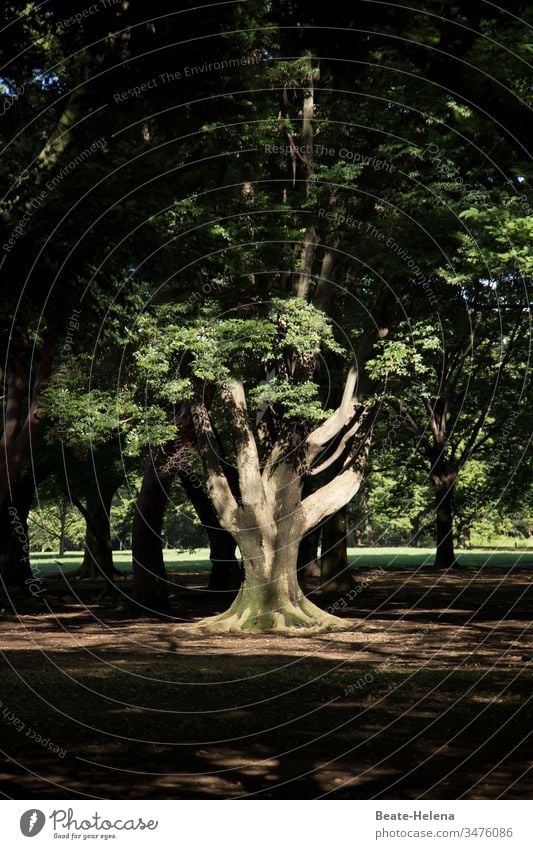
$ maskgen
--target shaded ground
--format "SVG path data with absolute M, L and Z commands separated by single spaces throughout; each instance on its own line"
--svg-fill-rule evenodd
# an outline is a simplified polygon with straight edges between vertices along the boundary
M 97 586 L 77 583 L 74 598 L 63 577 L 48 583 L 46 594 L 20 617 L 4 615 L 0 620 L 1 659 L 0 668 L 0 788 L 14 798 L 319 798 L 531 798 L 533 641 L 530 628 L 533 600 L 530 571 L 491 569 L 482 574 L 469 570 L 434 576 L 428 571 L 359 572 L 359 591 L 347 608 L 340 598 L 341 615 L 355 617 L 353 631 L 305 638 L 300 636 L 197 636 L 183 622 L 227 606 L 229 599 L 203 592 L 205 573 L 174 574 L 174 622 L 138 621 L 120 612 L 115 602 L 98 600 Z M 336 601 L 312 597 L 326 607 Z M 129 582 L 119 581 L 122 592 L 128 593 Z

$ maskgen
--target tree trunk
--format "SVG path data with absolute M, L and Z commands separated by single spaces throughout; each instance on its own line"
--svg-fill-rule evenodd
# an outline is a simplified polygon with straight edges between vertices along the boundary
M 353 536 L 353 542 L 355 546 L 372 546 L 374 543 L 374 533 L 368 504 L 367 491 L 360 491 L 356 501 L 352 505 L 352 509 L 349 511 L 351 515 L 351 533 Z
M 209 631 L 289 631 L 300 628 L 320 631 L 347 628 L 346 622 L 323 611 L 305 597 L 298 580 L 298 555 L 303 526 L 301 502 L 301 486 L 289 471 L 290 465 L 282 462 L 265 485 L 265 498 L 252 505 L 243 505 L 241 527 L 234 533 L 242 555 L 245 576 L 235 601 L 225 613 L 199 622 L 199 628 Z
M 318 560 L 318 551 L 320 540 L 321 528 L 315 528 L 304 535 L 300 543 L 298 557 L 298 573 L 301 583 L 305 583 L 307 579 L 316 578 L 320 577 L 320 566 Z
M 244 581 L 233 604 L 226 613 L 201 621 L 200 626 L 203 630 L 239 632 L 244 631 L 260 632 L 271 631 L 289 631 L 299 628 L 323 630 L 332 630 L 341 628 L 347 624 L 324 612 L 307 599 L 300 588 L 297 572 L 298 541 L 288 542 L 285 534 L 279 532 L 273 536 L 254 530 L 254 540 L 248 532 L 240 543 L 245 574 Z
M 114 490 L 106 493 L 101 492 L 99 497 L 88 502 L 85 508 L 86 527 L 85 550 L 81 566 L 76 576 L 79 580 L 97 579 L 103 577 L 112 582 L 114 576 L 117 572 L 114 567 L 112 552 L 112 544 L 110 524 L 110 514 L 112 501 L 114 494 Z
M 86 523 L 85 548 L 83 560 L 79 570 L 72 576 L 82 580 L 103 578 L 112 586 L 114 574 L 121 574 L 114 568 L 110 522 L 110 516 L 112 501 L 118 486 L 118 480 L 112 483 L 108 481 L 106 486 L 100 486 L 98 492 L 90 491 L 84 503 L 71 493 L 71 501 L 78 509 L 84 518 Z
M 28 517 L 35 490 L 33 475 L 24 475 L 13 494 L 14 499 L 5 503 L 0 513 L 0 574 L 6 586 L 29 589 L 32 593 L 37 594 L 34 590 L 34 578 L 30 565 L 29 539 L 28 532 Z
M 199 397 L 191 401 L 190 409 L 197 437 L 197 446 L 203 463 L 209 497 L 222 526 L 234 536 L 242 555 L 245 577 L 236 599 L 226 613 L 197 623 L 199 628 L 209 631 L 291 631 L 301 628 L 317 631 L 345 629 L 352 624 L 324 612 L 305 597 L 298 582 L 298 554 L 302 537 L 350 502 L 360 487 L 371 441 L 375 413 L 358 406 L 354 395 L 358 370 L 352 366 L 347 377 L 341 402 L 337 410 L 303 440 L 297 428 L 288 429 L 278 437 L 270 449 L 265 462 L 261 464 L 257 445 L 251 426 L 242 381 L 232 380 L 223 385 L 222 396 L 227 409 L 235 454 L 235 466 L 238 472 L 238 493 L 233 492 L 219 454 L 215 449 L 214 429 L 205 403 Z M 320 474 L 335 463 L 342 466 L 334 478 L 303 498 L 303 479 L 315 473 Z M 333 449 L 329 458 L 322 458 L 326 444 Z M 342 433 L 341 441 L 335 447 L 334 440 Z M 352 442 L 357 436 L 357 448 Z
M 5 504 L 0 514 L 0 575 L 5 586 L 18 589 L 26 588 L 33 579 L 29 558 L 29 550 L 27 517 L 17 503 L 10 501 Z
M 435 487 L 436 501 L 436 551 L 434 567 L 440 570 L 448 569 L 457 566 L 455 556 L 453 530 L 454 504 L 454 490 L 457 477 L 457 471 L 449 466 L 443 466 L 437 471 L 432 471 L 432 478 Z
M 197 485 L 197 479 L 188 468 L 182 468 L 179 472 L 179 478 L 183 487 L 208 535 L 210 546 L 210 557 L 212 564 L 208 589 L 212 591 L 228 591 L 235 592 L 241 585 L 243 576 L 241 567 L 236 557 L 236 543 L 232 535 L 222 527 L 207 495 L 203 489 Z
M 59 547 L 59 556 L 63 558 L 65 551 L 66 524 L 68 509 L 66 502 L 62 502 L 60 505 L 60 524 Z
M 322 534 L 321 577 L 321 588 L 323 592 L 344 592 L 350 590 L 353 584 L 348 562 L 347 549 L 347 506 L 344 506 L 324 522 Z
M 80 580 L 93 580 L 99 577 L 101 573 L 98 567 L 97 542 L 95 537 L 88 523 L 86 525 L 83 560 L 79 569 L 74 576 Z
M 164 455 L 163 450 L 157 450 L 147 459 L 142 484 L 135 507 L 132 528 L 133 596 L 137 606 L 147 614 L 169 615 L 170 611 L 167 576 L 164 562 L 162 534 L 163 520 L 175 471 L 163 471 Z
M 5 438 L 6 434 L 2 435 L 2 451 L 0 457 L 0 505 L 4 505 L 9 500 L 10 494 L 16 487 L 16 483 L 21 473 L 22 468 L 30 453 L 33 441 L 41 424 L 42 419 L 38 412 L 42 393 L 48 382 L 52 369 L 54 346 L 54 341 L 51 337 L 45 339 L 42 346 L 39 364 L 33 386 L 32 395 L 24 422 L 21 421 L 21 410 L 14 401 L 15 408 L 9 413 L 13 419 L 9 431 L 10 440 Z
M 209 591 L 222 592 L 234 592 L 238 590 L 243 580 L 243 573 L 242 568 L 236 556 L 236 544 L 231 534 L 223 529 L 211 528 L 208 532 L 210 544 L 210 557 L 212 565 L 208 587 Z

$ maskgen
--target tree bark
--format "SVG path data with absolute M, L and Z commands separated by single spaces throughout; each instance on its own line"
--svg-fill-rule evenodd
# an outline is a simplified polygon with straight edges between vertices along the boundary
M 278 521 L 275 530 L 269 523 L 237 534 L 242 555 L 245 574 L 244 581 L 233 604 L 226 613 L 201 621 L 198 626 L 203 630 L 237 632 L 243 631 L 262 632 L 275 630 L 283 632 L 301 628 L 318 630 L 336 630 L 346 627 L 346 622 L 324 612 L 307 599 L 300 588 L 297 571 L 299 540 L 292 530 L 290 520 Z
M 112 501 L 116 489 L 106 491 L 102 491 L 93 499 L 87 500 L 83 514 L 86 520 L 86 532 L 84 557 L 79 571 L 76 576 L 80 580 L 104 578 L 112 582 L 116 572 L 113 562 L 110 517 Z
M 4 505 L 9 499 L 16 486 L 17 479 L 30 452 L 32 444 L 40 425 L 39 405 L 42 392 L 46 387 L 52 371 L 53 357 L 55 341 L 51 336 L 46 338 L 43 343 L 38 367 L 33 385 L 31 398 L 26 416 L 23 423 L 21 418 L 19 386 L 12 394 L 13 408 L 10 412 L 11 420 L 8 433 L 3 435 L 3 442 L 0 460 L 0 505 Z M 22 376 L 18 373 L 20 364 L 17 370 L 17 387 Z
M 306 579 L 316 578 L 320 576 L 320 565 L 318 561 L 318 551 L 320 540 L 321 529 L 319 527 L 313 529 L 302 537 L 299 548 L 298 559 L 298 574 L 300 579 L 300 583 L 305 583 Z
M 0 576 L 6 586 L 26 589 L 32 585 L 33 575 L 30 564 L 28 525 L 28 517 L 35 490 L 35 484 L 32 475 L 25 475 L 19 482 L 13 494 L 14 498 L 5 503 L 0 512 Z
M 436 527 L 436 551 L 434 565 L 436 569 L 443 570 L 451 568 L 457 565 L 455 556 L 453 528 L 454 510 L 454 491 L 458 472 L 451 466 L 443 464 L 437 469 L 433 469 L 432 478 L 435 487 Z
M 232 535 L 222 527 L 206 493 L 198 484 L 198 480 L 188 468 L 182 468 L 179 472 L 179 478 L 186 493 L 208 535 L 210 547 L 210 557 L 212 564 L 208 589 L 212 591 L 236 591 L 242 583 L 242 569 L 236 557 L 236 543 Z
M 146 463 L 142 484 L 135 507 L 132 528 L 133 597 L 138 608 L 147 614 L 170 615 L 170 605 L 168 591 L 168 581 L 164 562 L 162 532 L 164 513 L 168 502 L 170 490 L 175 474 L 172 470 L 164 470 L 165 456 L 164 449 L 156 449 L 149 457 Z
M 374 534 L 368 505 L 367 490 L 359 492 L 356 502 L 352 504 L 351 517 L 353 540 L 354 545 L 359 546 L 370 546 L 374 544 Z
M 321 588 L 323 592 L 344 592 L 350 590 L 353 584 L 348 562 L 347 547 L 347 507 L 346 505 L 324 522 L 322 533 L 321 580 Z
M 209 591 L 220 592 L 236 592 L 242 584 L 243 576 L 243 570 L 236 556 L 236 544 L 231 534 L 221 529 L 210 529 L 209 533 L 210 547 L 210 557 L 212 565 L 208 587 Z
M 60 512 L 59 516 L 60 522 L 59 549 L 59 553 L 58 551 L 60 557 L 64 556 L 65 551 L 66 539 L 66 525 L 67 513 L 68 509 L 65 501 L 60 504 Z

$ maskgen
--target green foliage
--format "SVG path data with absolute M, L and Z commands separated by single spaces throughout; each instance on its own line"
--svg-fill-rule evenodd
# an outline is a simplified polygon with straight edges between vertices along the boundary
M 74 507 L 66 496 L 53 492 L 49 498 L 44 497 L 30 512 L 28 519 L 28 528 L 32 551 L 58 551 L 62 542 L 65 550 L 72 550 L 82 546 L 85 535 L 85 522 L 78 510 Z
M 171 403 L 191 397 L 199 382 L 220 385 L 234 377 L 241 378 L 250 389 L 250 400 L 254 406 L 277 405 L 283 417 L 293 418 L 298 416 L 315 422 L 326 414 L 321 408 L 319 385 L 309 380 L 297 379 L 285 369 L 266 382 L 262 380 L 263 375 L 291 361 L 296 365 L 317 354 L 328 352 L 343 355 L 343 349 L 336 340 L 328 317 L 311 304 L 297 298 L 275 299 L 238 309 L 234 312 L 255 313 L 253 317 L 214 317 L 193 321 L 176 323 L 176 309 L 164 306 L 158 313 L 144 315 L 139 324 L 141 344 L 135 354 L 139 374 L 154 401 Z
M 380 340 L 375 346 L 376 354 L 367 364 L 368 372 L 373 379 L 381 381 L 388 378 L 427 377 L 433 373 L 432 359 L 442 353 L 442 339 L 438 334 L 438 327 L 426 321 L 406 326 L 399 325 L 396 332 L 399 336 L 404 330 L 407 338 L 393 338 Z

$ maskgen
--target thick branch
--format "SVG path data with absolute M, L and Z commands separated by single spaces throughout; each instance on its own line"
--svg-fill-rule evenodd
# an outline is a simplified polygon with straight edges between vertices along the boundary
M 304 533 L 309 531 L 348 503 L 355 495 L 359 489 L 364 476 L 364 472 L 372 436 L 371 426 L 360 444 L 358 454 L 352 459 L 349 467 L 331 481 L 306 498 L 302 502 L 302 508 L 304 520 Z
M 460 468 L 462 468 L 473 452 L 478 436 L 484 425 L 493 399 L 490 397 L 483 405 L 477 420 L 473 426 L 469 437 L 462 452 L 458 462 Z M 491 434 L 490 432 L 486 437 L 488 439 Z M 484 440 L 481 440 L 480 443 L 481 445 Z
M 338 242 L 334 242 L 334 244 L 326 249 L 323 256 L 321 264 L 320 277 L 316 286 L 313 297 L 313 305 L 318 309 L 328 314 L 336 289 L 336 279 L 338 275 L 339 265 L 339 259 L 337 250 Z
M 228 406 L 229 419 L 236 456 L 236 462 L 239 480 L 241 499 L 243 505 L 251 505 L 256 503 L 264 497 L 264 491 L 261 476 L 259 457 L 256 442 L 249 423 L 247 406 L 244 388 L 241 381 L 232 381 L 223 386 L 222 395 Z
M 326 444 L 339 435 L 342 429 L 350 423 L 356 410 L 357 403 L 355 392 L 357 384 L 358 370 L 354 363 L 350 369 L 347 376 L 341 403 L 335 412 L 321 425 L 309 434 L 306 441 L 307 460 L 310 465 Z
M 309 475 L 315 476 L 331 467 L 336 461 L 341 459 L 348 450 L 350 441 L 360 429 L 362 421 L 362 417 L 357 417 L 351 425 L 342 436 L 335 450 L 330 456 L 317 466 L 309 470 Z

